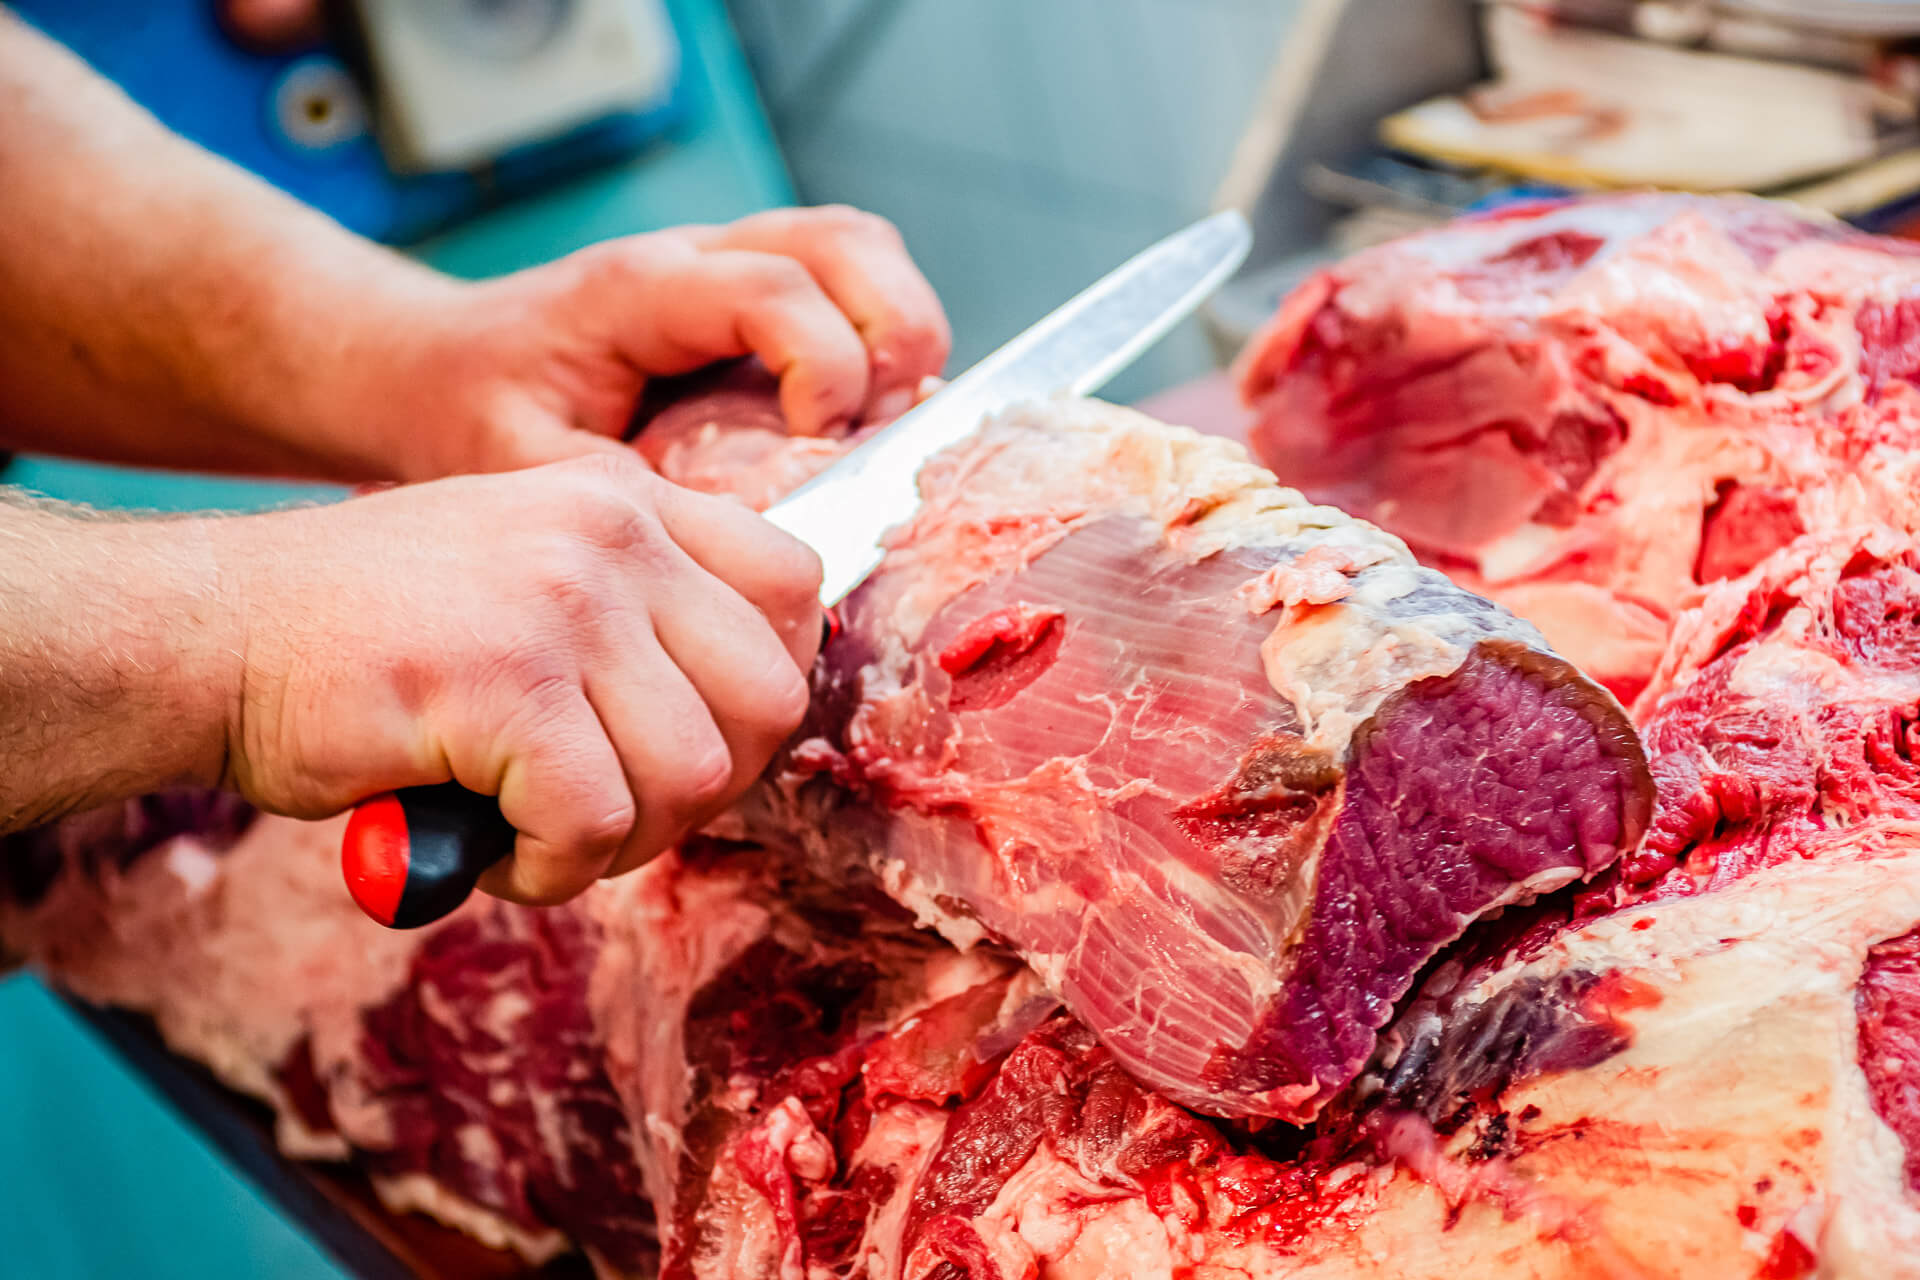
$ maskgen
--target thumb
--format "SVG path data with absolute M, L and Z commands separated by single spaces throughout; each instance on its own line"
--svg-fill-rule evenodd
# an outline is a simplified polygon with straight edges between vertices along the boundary
M 621 440 L 573 426 L 551 412 L 532 406 L 497 411 L 483 433 L 482 445 L 469 470 L 487 472 L 516 471 L 589 455 L 633 455 L 633 449 Z

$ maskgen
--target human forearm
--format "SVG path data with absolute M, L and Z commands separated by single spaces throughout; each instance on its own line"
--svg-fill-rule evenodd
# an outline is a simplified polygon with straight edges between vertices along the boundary
M 410 316 L 464 287 L 345 231 L 329 220 L 170 132 L 65 51 L 0 10 L 0 306 L 0 439 L 10 445 L 120 461 L 349 480 L 393 478 L 389 449 L 360 423 L 384 410 L 372 400 L 386 370 L 406 367 Z
M 451 781 L 492 796 L 520 834 L 513 854 L 481 883 L 522 901 L 555 901 L 649 858 L 741 794 L 803 717 L 820 630 L 818 557 L 738 504 L 667 485 L 625 450 L 502 476 L 468 476 L 403 487 L 327 506 L 243 516 L 137 521 L 85 519 L 66 509 L 0 503 L 0 835 L 87 807 L 179 784 L 224 785 L 269 812 L 319 818 L 385 790 Z
M 228 727 L 240 688 L 241 641 L 210 521 L 189 519 L 137 521 L 104 519 L 48 504 L 0 503 L 0 833 L 19 830 L 92 805 L 177 784 L 218 784 L 226 768 Z
M 945 361 L 949 333 L 938 303 L 890 224 L 847 209 L 771 211 L 720 227 L 681 228 L 621 238 L 493 282 L 457 282 L 368 242 L 167 131 L 73 57 L 0 13 L 0 443 L 134 462 L 358 480 L 431 478 L 457 472 L 499 471 L 614 449 L 647 379 L 751 354 L 779 374 L 791 429 L 810 434 L 898 411 Z

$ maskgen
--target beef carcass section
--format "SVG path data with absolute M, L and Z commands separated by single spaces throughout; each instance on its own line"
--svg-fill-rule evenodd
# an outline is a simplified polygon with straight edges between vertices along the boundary
M 1594 875 L 1639 838 L 1651 799 L 1639 746 L 1615 700 L 1545 649 L 1534 629 L 1417 565 L 1398 541 L 1280 487 L 1236 446 L 1093 401 L 1062 402 L 1007 411 L 922 471 L 923 509 L 839 612 L 843 626 L 821 655 L 811 722 L 743 810 L 755 838 L 804 850 L 817 867 L 869 867 L 893 896 L 961 946 L 989 937 L 1012 948 L 1140 1080 L 1210 1114 L 1306 1120 L 1365 1063 L 1377 1031 L 1424 963 L 1481 914 Z
M 778 863 L 742 850 L 707 852 L 617 887 L 603 976 L 645 998 L 596 1005 L 618 1047 L 611 1074 L 630 1108 L 664 1120 L 642 1160 L 675 1225 L 662 1232 L 667 1276 L 858 1275 L 947 1280 L 1182 1278 L 1369 1280 L 1801 1277 L 1907 1280 L 1920 1274 L 1920 1112 L 1910 1065 L 1920 1012 L 1920 822 L 1897 803 L 1912 761 L 1876 753 L 1881 728 L 1920 711 L 1920 667 L 1896 658 L 1920 641 L 1920 612 L 1903 606 L 1920 554 L 1913 538 L 1875 532 L 1797 544 L 1681 619 L 1682 639 L 1650 696 L 1654 770 L 1662 780 L 1660 818 L 1676 820 L 1726 789 L 1711 778 L 1757 761 L 1721 752 L 1706 724 L 1734 732 L 1769 711 L 1749 748 L 1771 734 L 1805 787 L 1764 786 L 1697 833 L 1683 860 L 1621 899 L 1569 894 L 1476 926 L 1397 1015 L 1365 1075 L 1305 1133 L 1213 1125 L 1140 1088 L 1084 1026 L 1057 1013 L 990 954 L 954 955 L 833 899 L 809 902 Z
M 1717 584 L 1675 623 L 1672 644 L 1635 709 L 1652 750 L 1659 795 L 1655 821 L 1644 844 L 1608 877 L 1626 894 L 1666 896 L 1712 886 L 1793 856 L 1812 838 L 1829 830 L 1877 819 L 1920 819 L 1920 553 L 1911 536 L 1870 527 L 1856 532 L 1803 538 L 1742 579 Z
M 1372 1072 L 1304 1137 L 1276 1128 L 1250 1138 L 1145 1091 L 1084 1026 L 1036 1001 L 1004 964 L 898 932 L 871 948 L 855 912 L 792 903 L 764 857 L 702 855 L 628 880 L 599 993 L 635 988 L 644 999 L 595 1005 L 610 1020 L 611 1074 L 631 1110 L 655 1120 L 641 1156 L 662 1209 L 663 1278 L 871 1276 L 902 1280 L 1282 1280 L 1554 1280 L 1833 1276 L 1838 1280 L 1909 1280 L 1920 1275 L 1920 1201 L 1907 1171 L 1918 1134 L 1889 1125 L 1887 1096 L 1909 1090 L 1894 1055 L 1912 1044 L 1912 931 L 1920 919 L 1920 827 L 1875 823 L 1822 837 L 1804 856 L 1702 894 L 1650 902 L 1565 931 L 1527 954 L 1439 969 L 1393 1027 Z
M 399 934 L 372 924 L 346 899 L 338 876 L 342 822 L 307 823 L 256 815 L 227 797 L 184 794 L 150 798 L 1 842 L 0 941 L 67 990 L 89 1001 L 150 1015 L 169 1048 L 209 1067 L 224 1083 L 273 1107 L 281 1150 L 298 1158 L 359 1163 L 389 1209 L 425 1213 L 534 1264 L 581 1246 L 608 1280 L 639 1280 L 655 1271 L 654 1220 L 587 1005 L 587 986 L 601 938 L 583 903 L 543 912 L 480 900 L 425 931 Z
M 744 813 L 651 867 L 544 914 L 479 902 L 422 935 L 389 935 L 356 916 L 337 887 L 336 827 L 255 819 L 228 804 L 153 802 L 9 845 L 0 938 L 84 995 L 151 1011 L 174 1045 L 279 1106 L 291 1149 L 361 1159 L 397 1205 L 416 1204 L 534 1257 L 586 1240 L 603 1275 L 645 1273 L 657 1211 L 663 1271 L 672 1276 L 956 1280 L 1604 1278 L 1920 1277 L 1920 1101 L 1910 1064 L 1920 1049 L 1920 851 L 1910 735 L 1920 708 L 1920 556 L 1898 528 L 1820 533 L 1766 558 L 1782 531 L 1731 503 L 1720 526 L 1759 567 L 1677 611 L 1672 649 L 1643 663 L 1637 706 L 1658 787 L 1649 843 L 1592 880 L 1482 919 L 1418 973 L 1348 1087 L 1330 1094 L 1312 1127 L 1246 1126 L 1197 1117 L 1128 1071 L 1111 1035 L 1075 1017 L 1011 950 L 974 904 L 932 888 L 899 846 L 956 815 L 923 807 L 944 768 L 969 812 L 1003 820 L 977 753 L 928 751 L 956 724 L 988 730 L 995 752 L 1074 725 L 1070 695 L 995 718 L 1075 659 L 1071 632 L 1024 608 L 1059 551 L 1098 561 L 1116 515 L 1152 524 L 1179 487 L 1140 477 L 1234 474 L 1234 456 L 1125 415 L 1080 427 L 1014 416 L 992 430 L 1008 447 L 944 462 L 976 486 L 904 536 L 823 664 L 820 717 Z M 1379 570 L 1412 571 L 1393 542 L 1283 495 L 1266 481 L 1213 485 L 1146 559 L 1191 571 L 1250 543 L 1280 563 L 1235 566 L 1226 623 L 1210 590 L 1178 613 L 1191 670 L 1249 687 L 1307 745 L 1348 698 L 1339 814 L 1368 782 L 1363 739 L 1396 696 L 1393 663 L 1345 668 L 1350 683 L 1273 680 L 1271 654 L 1331 603 L 1359 611 L 1329 635 L 1365 638 Z M 788 441 L 751 384 L 732 383 L 659 419 L 641 446 L 668 474 L 763 503 L 831 456 L 832 447 Z M 1279 812 L 1198 863 L 1237 902 L 1261 900 L 1227 875 L 1228 857 L 1307 824 L 1322 878 L 1330 866 L 1319 797 L 1285 769 L 1244 795 L 1214 779 L 1222 820 Z M 1809 484 L 1865 487 L 1897 472 L 1902 389 L 1889 380 L 1875 401 L 1881 434 L 1848 477 L 1798 472 Z M 1226 742 L 1256 719 L 1239 709 L 1175 733 Z M 1104 596 L 1122 614 L 1163 581 L 1144 569 Z M 1029 868 L 975 860 L 989 842 L 968 833 L 938 848 L 963 867 Z M 1885 500 L 1854 496 L 1796 498 L 1842 521 Z M 1225 535 L 1203 556 L 1209 511 L 1277 537 Z M 1615 483 L 1652 485 L 1670 458 L 1637 455 Z M 964 573 L 941 580 L 937 547 L 977 545 Z M 1037 504 L 998 469 L 1028 449 Z M 1859 438 L 1815 424 L 1799 440 L 1812 454 Z M 1377 806 L 1392 822 L 1428 811 L 1423 792 Z M 1832 236 L 1789 215 L 1776 238 Z M 979 945 L 959 951 L 916 924 L 929 922 Z M 1459 668 L 1410 687 L 1457 693 Z M 1123 683 L 1091 683 L 1103 717 Z M 1774 216 L 1742 202 L 1753 240 Z M 1245 774 L 1242 750 L 1215 761 L 1227 777 Z M 1687 202 L 1712 227 L 1733 214 Z M 1378 963 L 1355 936 L 1356 973 Z M 817 819 L 833 838 L 795 840 Z
M 1920 407 L 1915 339 L 1920 330 L 1920 252 L 1755 199 L 1643 195 L 1519 208 L 1458 223 L 1365 252 L 1317 276 L 1291 296 L 1238 362 L 1242 396 L 1258 410 L 1254 452 L 1291 484 L 1401 535 L 1424 559 L 1538 624 L 1556 649 L 1630 699 L 1650 675 L 1671 618 L 1701 583 L 1741 574 L 1797 535 L 1877 522 L 1912 529 Z

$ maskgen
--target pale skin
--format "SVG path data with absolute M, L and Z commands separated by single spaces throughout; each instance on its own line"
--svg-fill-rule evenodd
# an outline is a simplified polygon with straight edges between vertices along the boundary
M 811 434 L 898 409 L 946 360 L 949 333 L 938 303 L 888 223 L 847 209 L 793 210 L 607 242 L 539 268 L 479 284 L 453 281 L 370 244 L 166 131 L 83 65 L 0 10 L 0 445 L 97 459 L 342 481 L 407 483 L 334 505 L 243 517 L 113 520 L 47 504 L 0 502 L 0 833 L 168 785 L 226 785 L 270 812 L 320 818 L 387 789 L 452 780 L 498 798 L 520 841 L 481 887 L 516 901 L 550 904 L 645 861 L 738 796 L 799 721 L 820 628 L 817 558 L 742 506 L 666 484 L 619 442 L 645 380 L 751 354 L 777 373 L 792 429 Z

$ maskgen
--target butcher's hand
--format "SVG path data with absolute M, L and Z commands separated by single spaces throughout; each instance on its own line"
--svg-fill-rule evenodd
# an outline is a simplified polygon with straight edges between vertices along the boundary
M 948 350 L 947 320 L 893 227 L 878 217 L 842 208 L 779 210 L 718 226 L 681 228 L 607 241 L 547 264 L 481 283 L 456 280 L 373 244 L 163 128 L 117 89 L 0 7 L 0 172 L 33 175 L 7 185 L 0 282 L 0 444 L 116 460 L 360 482 L 499 470 L 616 448 L 646 379 L 753 354 L 781 375 L 783 402 L 794 429 L 807 434 L 904 406 L 923 377 L 940 372 Z
M 490 871 L 481 887 L 516 901 L 551 904 L 648 859 L 740 794 L 802 718 L 820 626 L 817 557 L 739 505 L 668 485 L 633 457 L 613 454 L 560 462 L 510 476 L 468 476 L 387 490 L 335 505 L 255 516 L 153 521 L 86 519 L 48 508 L 0 507 L 0 601 L 10 605 L 0 731 L 17 766 L 0 770 L 1 830 L 16 829 L 117 798 L 181 783 L 231 786 L 268 811 L 317 818 L 392 788 L 448 781 L 494 796 L 520 836 L 511 859 Z
M 419 320 L 397 311 L 392 352 L 370 368 L 353 397 L 341 400 L 343 426 L 366 431 L 368 452 L 385 458 L 402 478 L 514 468 L 617 447 L 648 377 L 686 373 L 722 359 L 753 355 L 780 377 L 780 400 L 790 428 L 798 434 L 827 434 L 869 417 L 890 417 L 908 407 L 923 380 L 940 372 L 949 350 L 945 315 L 889 222 L 850 208 L 775 210 L 720 227 L 689 227 L 609 241 L 541 267 L 421 299 Z

